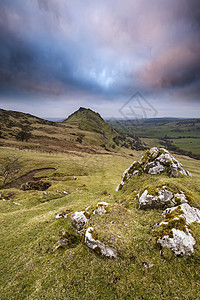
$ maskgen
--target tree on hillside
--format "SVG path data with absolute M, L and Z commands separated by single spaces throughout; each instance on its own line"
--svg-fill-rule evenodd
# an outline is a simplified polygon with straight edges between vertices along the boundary
M 5 157 L 2 162 L 0 166 L 0 176 L 2 180 L 1 183 L 1 187 L 3 188 L 9 181 L 13 181 L 16 177 L 20 170 L 23 165 L 22 164 L 19 160 L 20 158 L 15 156 L 13 157 Z
M 24 141 L 26 141 L 27 142 L 32 136 L 31 132 L 25 129 L 23 129 L 19 132 L 18 133 L 16 136 L 16 139 L 23 142 Z

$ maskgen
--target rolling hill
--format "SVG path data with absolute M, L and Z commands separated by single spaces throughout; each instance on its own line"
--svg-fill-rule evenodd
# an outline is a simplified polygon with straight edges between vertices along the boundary
M 75 112 L 62 122 L 56 122 L 45 120 L 29 114 L 13 111 L 7 111 L 0 108 L 0 147 L 13 147 L 19 149 L 26 149 L 45 152 L 56 153 L 69 153 L 73 152 L 94 153 L 101 153 L 117 151 L 121 151 L 123 147 L 131 150 L 138 149 L 143 149 L 140 140 L 119 133 L 107 124 L 99 114 L 89 109 L 81 108 Z

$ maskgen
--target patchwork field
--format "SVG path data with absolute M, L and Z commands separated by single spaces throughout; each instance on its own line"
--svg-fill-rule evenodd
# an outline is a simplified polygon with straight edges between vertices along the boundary
M 178 154 L 188 155 L 196 159 L 200 159 L 200 119 L 175 119 L 162 118 L 158 119 L 145 119 L 138 122 L 134 120 L 119 120 L 107 122 L 120 133 L 121 133 L 139 137 L 146 145 L 150 147 L 155 146 L 161 146 L 161 145 Z

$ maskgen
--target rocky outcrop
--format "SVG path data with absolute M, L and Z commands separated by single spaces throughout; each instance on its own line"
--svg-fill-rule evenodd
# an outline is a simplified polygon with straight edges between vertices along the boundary
M 98 240 L 97 240 L 95 232 L 93 227 L 89 227 L 86 232 L 85 235 L 85 243 L 87 246 L 88 247 L 96 252 L 96 253 L 109 258 L 116 258 L 117 256 L 117 251 L 113 248 L 109 246 L 106 245 Z
M 177 255 L 184 256 L 188 256 L 194 253 L 194 249 L 193 247 L 196 243 L 194 238 L 191 234 L 188 225 L 195 222 L 200 223 L 200 211 L 197 209 L 192 207 L 187 203 L 180 204 L 182 205 L 166 209 L 163 213 L 164 220 L 160 223 L 155 226 L 156 227 L 154 231 L 158 237 L 157 243 L 159 243 L 162 247 L 166 247 L 170 249 Z
M 172 207 L 183 203 L 187 203 L 188 202 L 184 193 L 183 192 L 177 193 L 172 193 L 174 192 L 168 190 L 164 185 L 162 188 L 156 188 L 146 189 L 139 198 L 139 208 L 142 209 L 155 209 L 161 208 Z
M 106 214 L 109 210 L 109 204 L 105 202 L 101 202 L 97 203 L 97 205 L 94 211 L 93 210 L 93 214 L 97 214 L 99 215 Z
M 184 169 L 181 163 L 172 156 L 166 149 L 154 147 L 149 150 L 148 150 L 141 154 L 141 155 L 138 160 L 133 162 L 130 167 L 126 170 L 125 171 L 122 176 L 121 182 L 115 191 L 119 191 L 128 180 L 134 176 L 137 176 L 142 174 L 143 173 L 154 175 L 164 172 L 170 176 L 174 177 L 183 176 L 192 176 L 190 172 Z
M 79 212 L 75 212 L 75 213 L 71 215 L 71 223 L 74 228 L 79 232 L 83 229 L 88 220 L 91 216 L 92 214 L 96 214 L 100 215 L 104 214 L 108 212 L 110 208 L 110 206 L 108 203 L 104 202 L 101 202 L 97 203 L 96 208 L 95 206 L 91 206 L 87 207 L 84 211 Z M 59 218 L 59 215 L 57 215 L 57 218 Z
M 44 191 L 48 189 L 51 185 L 51 183 L 50 182 L 42 181 L 30 181 L 28 182 L 27 182 L 21 185 L 20 189 L 25 191 L 28 190 L 37 190 Z

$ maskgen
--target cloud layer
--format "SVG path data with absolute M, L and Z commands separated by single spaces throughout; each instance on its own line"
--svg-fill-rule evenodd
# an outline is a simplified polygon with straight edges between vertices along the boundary
M 131 93 L 138 91 L 150 99 L 154 99 L 159 96 L 161 102 L 170 99 L 174 101 L 183 100 L 189 103 L 200 102 L 200 5 L 198 0 L 170 0 L 166 1 L 154 0 L 127 0 L 123 1 L 117 0 L 87 1 L 75 0 L 36 0 L 1 0 L 0 5 L 0 103 L 6 100 L 18 103 L 33 101 L 49 101 L 53 102 L 66 101 L 81 102 L 93 105 L 103 103 L 106 111 L 105 103 L 119 103 Z

